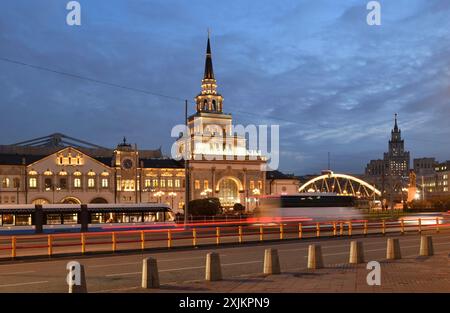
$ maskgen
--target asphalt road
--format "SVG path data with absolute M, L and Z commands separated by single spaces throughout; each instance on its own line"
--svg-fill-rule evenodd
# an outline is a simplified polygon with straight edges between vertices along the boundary
M 144 257 L 150 256 L 157 259 L 161 284 L 163 289 L 168 284 L 204 280 L 205 262 L 207 252 L 215 251 L 220 254 L 224 278 L 243 277 L 262 273 L 264 249 L 271 247 L 278 249 L 282 271 L 294 271 L 306 268 L 308 245 L 312 243 L 321 244 L 325 265 L 347 263 L 350 241 L 356 238 L 338 237 L 336 238 L 309 239 L 264 243 L 246 244 L 216 248 L 203 248 L 179 249 L 149 253 L 134 253 L 106 256 L 90 256 L 52 259 L 45 261 L 16 261 L 0 265 L 0 292 L 67 292 L 68 288 L 65 281 L 67 273 L 66 264 L 70 261 L 75 260 L 85 265 L 88 292 L 129 291 L 140 291 L 140 285 L 142 261 Z M 365 255 L 366 261 L 376 260 L 380 261 L 385 258 L 386 240 L 384 236 L 373 235 L 359 238 L 364 244 Z M 407 234 L 402 236 L 396 236 L 400 241 L 403 258 L 418 256 L 420 237 L 416 234 Z M 435 253 L 441 253 L 450 251 L 450 231 L 442 231 L 438 234 L 433 233 Z

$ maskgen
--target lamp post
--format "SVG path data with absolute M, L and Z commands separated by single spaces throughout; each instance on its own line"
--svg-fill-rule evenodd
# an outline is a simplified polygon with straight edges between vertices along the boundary
M 259 188 L 254 188 L 252 192 L 255 197 L 255 208 L 257 208 L 258 207 L 259 199 L 257 198 L 260 194 L 261 193 Z
M 171 191 L 173 192 L 169 192 L 168 194 L 171 198 L 171 207 L 173 211 L 174 209 L 174 198 L 177 194 L 178 193 Z
M 159 192 L 155 192 L 154 195 L 154 196 L 158 197 L 158 202 L 161 203 L 162 203 L 161 198 L 165 193 L 164 191 L 157 191 Z

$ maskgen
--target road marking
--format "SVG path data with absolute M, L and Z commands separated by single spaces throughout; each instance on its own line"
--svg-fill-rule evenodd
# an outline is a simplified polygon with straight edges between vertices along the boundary
M 97 291 L 91 291 L 94 293 L 105 293 L 117 291 L 125 291 L 138 289 L 140 287 L 129 287 L 127 288 L 110 289 L 101 290 Z
M 168 272 L 186 270 L 199 269 L 203 269 L 206 267 L 204 266 L 197 266 L 195 267 L 189 267 L 177 268 L 171 269 L 159 270 L 159 273 L 164 272 Z M 133 275 L 142 274 L 141 270 L 138 272 L 134 272 L 120 273 L 110 274 L 104 275 L 107 277 L 129 276 Z M 222 264 L 222 266 L 231 266 L 247 264 L 258 263 L 262 263 L 262 261 L 257 260 L 259 261 L 252 261 L 242 262 L 232 263 Z
M 116 266 L 133 265 L 142 264 L 142 262 L 131 262 L 127 263 L 117 263 L 107 264 L 95 265 L 87 266 L 90 268 L 95 268 L 112 267 Z M 178 258 L 170 259 L 157 259 L 157 262 L 164 262 L 181 261 L 186 260 L 203 259 L 206 257 L 202 256 L 200 257 Z M 226 257 L 226 255 L 221 255 L 221 257 Z
M 0 285 L 0 289 L 2 287 L 9 287 L 22 286 L 26 285 L 41 284 L 48 283 L 48 281 L 37 281 L 33 282 L 21 283 L 12 284 Z
M 17 275 L 24 274 L 33 273 L 36 271 L 21 271 L 23 272 L 18 272 L 4 273 L 0 273 L 0 276 L 13 275 Z

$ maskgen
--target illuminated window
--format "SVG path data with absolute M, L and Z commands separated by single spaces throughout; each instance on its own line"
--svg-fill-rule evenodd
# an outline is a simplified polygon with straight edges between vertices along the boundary
M 179 179 L 175 179 L 175 186 L 176 188 L 180 188 L 180 180 Z
M 160 182 L 160 187 L 165 187 L 165 179 L 161 179 Z
M 37 188 L 37 178 L 33 177 L 31 178 L 29 178 L 29 187 L 32 188 Z
M 109 182 L 110 181 L 106 178 L 102 178 L 101 184 L 102 188 L 108 188 Z
M 195 185 L 194 188 L 196 189 L 200 189 L 200 181 L 199 180 L 195 180 L 194 185 Z
M 153 185 L 153 187 L 158 187 L 158 179 L 153 179 L 152 183 Z
M 2 188 L 9 188 L 10 186 L 10 179 L 8 178 L 3 178 L 2 181 Z
M 81 179 L 79 178 L 75 178 L 74 181 L 74 188 L 81 188 Z
M 173 187 L 173 180 L 172 179 L 168 179 L 167 182 L 167 186 L 169 187 Z
M 262 187 L 262 181 L 258 181 L 258 189 L 260 189 L 261 191 Z
M 151 180 L 149 179 L 145 179 L 144 186 L 147 188 L 151 187 Z
M 209 184 L 208 180 L 204 180 L 204 189 L 208 189 L 209 188 Z
M 254 181 L 252 179 L 250 182 L 250 190 L 253 190 L 255 187 Z
M 93 178 L 89 178 L 88 181 L 88 188 L 94 188 L 95 186 L 95 179 Z

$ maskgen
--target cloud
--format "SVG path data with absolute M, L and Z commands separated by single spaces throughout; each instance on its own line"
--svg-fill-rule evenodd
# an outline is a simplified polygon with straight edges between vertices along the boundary
M 367 12 L 364 0 L 285 1 L 278 3 L 272 1 L 236 0 L 222 2 L 200 1 L 82 1 L 82 27 L 65 26 L 65 6 L 63 2 L 47 0 L 33 1 L 17 0 L 2 4 L 2 18 L 0 22 L 0 56 L 114 83 L 190 100 L 193 113 L 193 98 L 199 91 L 203 68 L 206 30 L 211 27 L 214 68 L 220 91 L 225 97 L 225 111 L 232 113 L 237 124 L 280 124 L 281 169 L 299 174 L 319 171 L 327 164 L 327 151 L 336 156 L 334 166 L 343 172 L 362 173 L 370 158 L 379 158 L 386 149 L 394 113 L 398 113 L 407 148 L 415 155 L 448 159 L 449 152 L 446 145 L 431 143 L 445 141 L 450 132 L 448 117 L 450 113 L 450 6 L 447 0 L 414 0 L 382 1 L 382 27 L 369 27 L 365 22 Z M 176 101 L 66 77 L 0 61 L 1 143 L 11 143 L 58 131 L 106 146 L 115 146 L 124 135 L 143 148 L 156 148 L 161 146 L 167 154 L 174 139 L 170 137 L 171 127 L 183 121 L 183 101 Z

